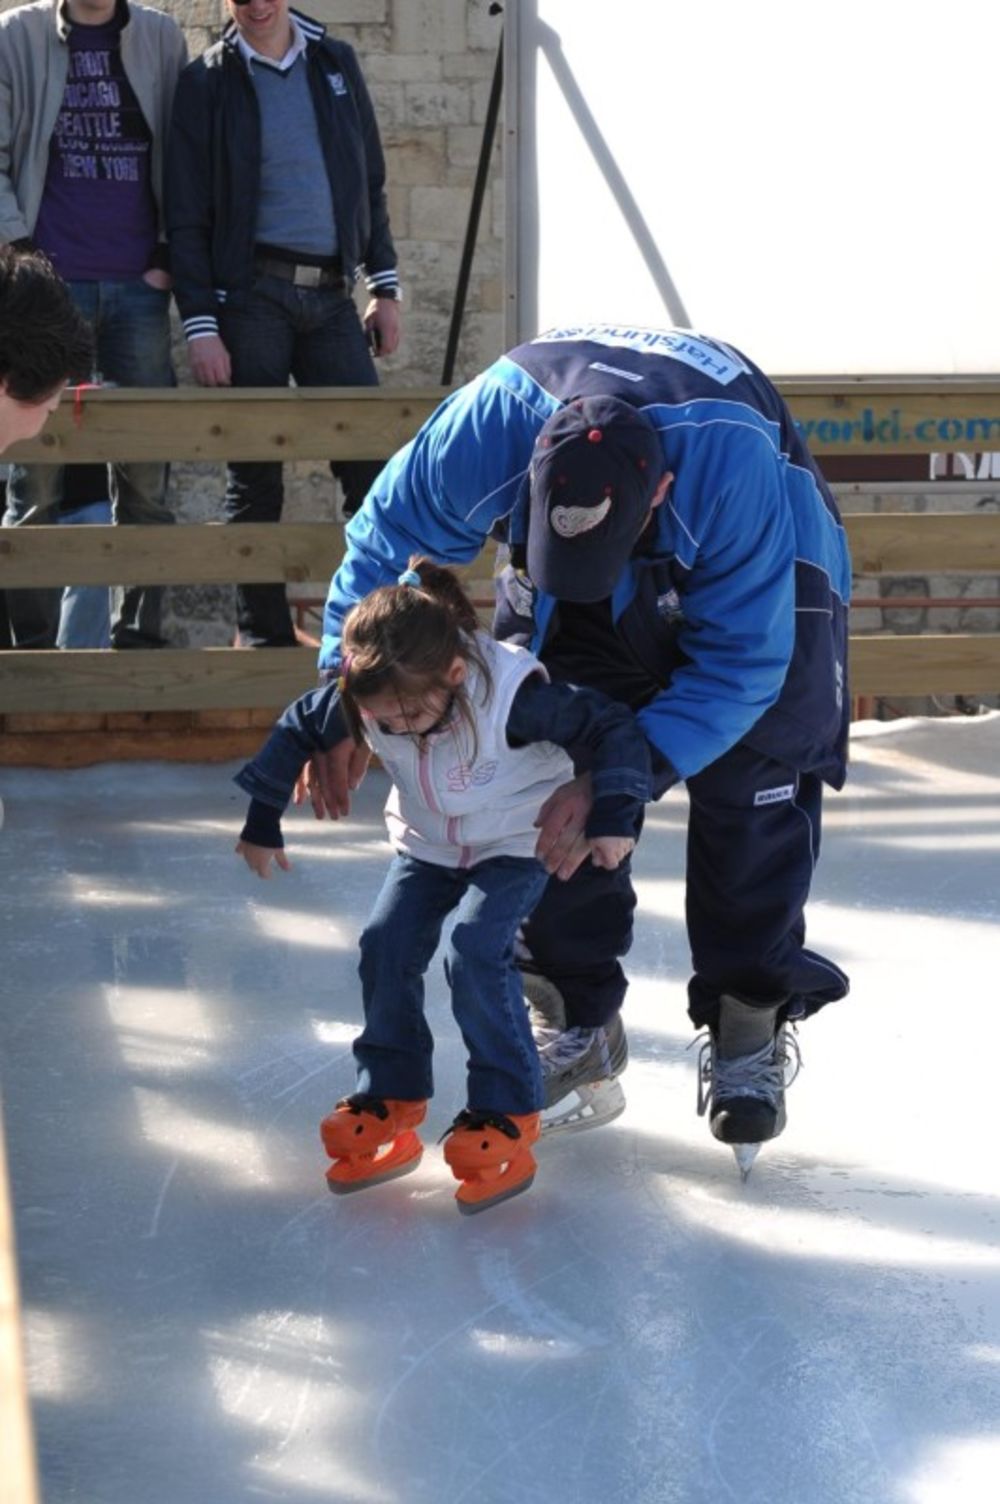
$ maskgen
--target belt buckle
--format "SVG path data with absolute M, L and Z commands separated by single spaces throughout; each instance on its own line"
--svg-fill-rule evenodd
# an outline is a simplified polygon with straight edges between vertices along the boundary
M 293 280 L 294 285 L 307 288 L 318 288 L 323 284 L 324 268 L 315 266 L 295 265 Z

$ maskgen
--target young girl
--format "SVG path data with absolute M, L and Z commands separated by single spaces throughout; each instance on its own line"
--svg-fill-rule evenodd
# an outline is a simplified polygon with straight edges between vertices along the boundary
M 468 1051 L 468 1105 L 450 1127 L 444 1156 L 457 1179 L 459 1210 L 473 1213 L 529 1188 L 536 1168 L 530 1145 L 538 1138 L 543 1097 L 539 1064 L 513 953 L 519 925 L 537 901 L 549 877 L 535 855 L 536 817 L 547 796 L 585 767 L 591 771 L 594 801 L 587 828 L 592 862 L 611 869 L 628 855 L 650 782 L 648 747 L 630 712 L 593 691 L 551 684 L 538 660 L 523 648 L 495 641 L 479 629 L 474 608 L 453 572 L 415 555 L 396 585 L 377 589 L 352 609 L 344 624 L 341 675 L 336 684 L 306 694 L 285 712 L 264 749 L 235 780 L 253 799 L 236 851 L 260 877 L 269 877 L 273 863 L 287 871 L 279 822 L 300 771 L 313 752 L 351 736 L 377 753 L 393 784 L 385 810 L 394 858 L 359 945 L 365 1026 L 354 1045 L 358 1088 L 323 1121 L 320 1134 L 333 1163 L 326 1176 L 331 1190 L 344 1193 L 415 1170 L 423 1150 L 416 1132 L 432 1092 L 432 1039 L 424 1017 L 424 979 L 447 915 L 458 910 L 445 963 L 454 1013 Z

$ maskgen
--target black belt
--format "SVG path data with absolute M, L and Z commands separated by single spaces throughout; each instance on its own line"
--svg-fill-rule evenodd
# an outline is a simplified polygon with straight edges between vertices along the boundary
M 309 288 L 330 287 L 339 287 L 346 291 L 347 285 L 342 268 L 338 265 L 325 267 L 293 262 L 255 254 L 253 265 L 258 272 L 292 282 L 296 286 Z

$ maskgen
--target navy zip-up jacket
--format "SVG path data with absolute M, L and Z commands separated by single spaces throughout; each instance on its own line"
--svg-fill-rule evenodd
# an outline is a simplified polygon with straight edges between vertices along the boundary
M 395 578 L 414 550 L 449 564 L 471 561 L 491 533 L 507 537 L 512 561 L 499 578 L 496 635 L 525 643 L 546 663 L 566 646 L 558 603 L 534 587 L 521 568 L 528 515 L 527 469 L 538 432 L 549 415 L 577 395 L 611 394 L 635 405 L 656 425 L 673 483 L 617 584 L 608 607 L 603 657 L 616 656 L 648 678 L 648 695 L 630 700 L 656 755 L 658 789 L 697 773 L 739 742 L 839 787 L 845 778 L 849 709 L 846 670 L 850 559 L 837 506 L 773 384 L 742 354 L 719 341 L 689 332 L 599 325 L 553 330 L 507 354 L 444 402 L 412 442 L 391 459 L 347 530 L 348 551 L 329 588 L 319 666 L 328 670 L 338 662 L 340 624 L 348 608 L 374 587 Z M 585 652 L 577 660 L 575 679 L 615 693 L 598 661 L 588 677 Z
M 235 300 L 251 287 L 261 160 L 261 115 L 248 65 L 237 45 L 235 25 L 230 21 L 221 40 L 183 70 L 177 85 L 167 159 L 166 215 L 176 299 L 187 336 L 218 333 L 218 303 Z M 376 119 L 356 56 L 350 45 L 327 36 L 323 26 L 296 11 L 290 12 L 307 38 L 305 62 L 332 194 L 342 261 L 349 282 L 361 271 L 371 293 L 398 291 L 397 261 L 389 227 L 385 193 L 385 165 Z

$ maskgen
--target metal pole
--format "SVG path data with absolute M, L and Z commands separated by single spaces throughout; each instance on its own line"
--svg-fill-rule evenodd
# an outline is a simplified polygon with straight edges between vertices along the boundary
M 455 295 L 441 380 L 442 385 L 450 385 L 452 381 L 472 264 L 494 141 L 502 93 L 503 71 L 503 36 L 501 30 L 473 192 Z M 501 6 L 491 6 L 491 14 L 499 11 Z

